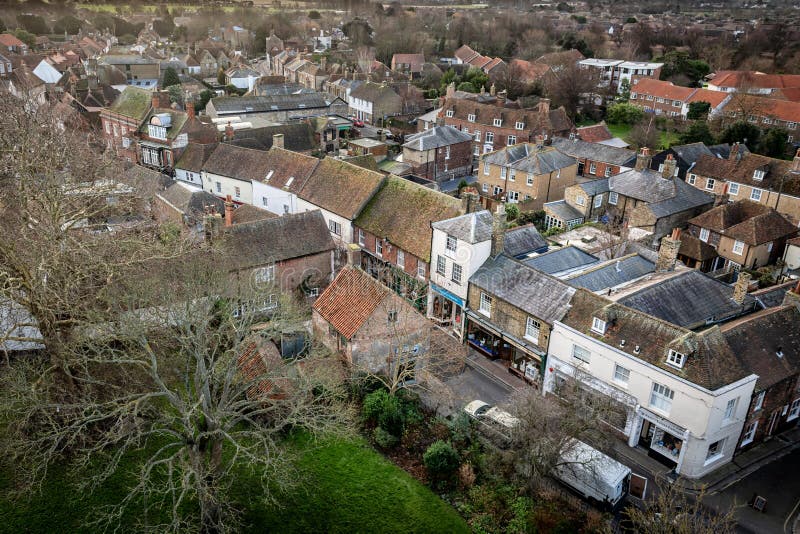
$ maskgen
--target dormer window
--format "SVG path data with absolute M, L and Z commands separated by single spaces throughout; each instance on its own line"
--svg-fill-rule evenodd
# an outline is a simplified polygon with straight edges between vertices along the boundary
M 148 136 L 152 138 L 166 140 L 167 136 L 167 130 L 171 125 L 171 117 L 169 113 L 159 113 L 152 117 L 148 125 Z
M 764 170 L 756 169 L 754 172 L 753 176 L 753 180 L 756 181 L 762 181 L 765 175 L 766 174 Z
M 493 119 L 493 126 L 500 127 L 502 126 L 502 122 L 503 122 L 501 118 L 497 118 Z
M 602 335 L 605 334 L 606 328 L 606 322 L 594 316 L 593 319 L 591 330 L 594 332 Z
M 685 354 L 676 351 L 671 348 L 668 353 L 667 360 L 668 364 L 681 369 L 685 361 Z
M 471 122 L 475 122 L 475 114 L 468 114 L 468 121 Z

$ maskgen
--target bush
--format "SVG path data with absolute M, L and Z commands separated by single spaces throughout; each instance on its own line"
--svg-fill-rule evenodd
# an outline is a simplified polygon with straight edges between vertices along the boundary
M 624 103 L 610 105 L 607 110 L 607 121 L 614 124 L 626 124 L 630 125 L 635 124 L 644 118 L 644 113 L 641 108 L 631 104 Z
M 451 477 L 459 467 L 460 463 L 460 458 L 459 454 L 451 444 L 445 441 L 439 440 L 430 445 L 423 455 L 423 462 L 428 471 L 433 477 L 443 479 Z
M 519 217 L 520 211 L 519 207 L 515 204 L 506 204 L 505 208 L 507 217 L 507 220 L 511 221 L 515 220 Z
M 390 433 L 381 427 L 379 426 L 374 429 L 373 434 L 373 438 L 376 444 L 380 447 L 386 449 L 390 449 L 396 446 L 399 442 L 399 438 Z
M 321 15 L 319 11 L 315 10 L 311 10 L 308 15 L 309 19 L 316 20 L 321 18 Z
M 365 397 L 362 412 L 366 421 L 375 423 L 393 435 L 398 436 L 402 434 L 405 419 L 401 403 L 396 396 L 389 395 L 386 390 L 382 389 L 369 394 Z

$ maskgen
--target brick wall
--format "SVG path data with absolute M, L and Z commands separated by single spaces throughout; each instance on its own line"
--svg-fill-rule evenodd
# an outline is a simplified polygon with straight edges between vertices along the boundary
M 468 304 L 469 308 L 479 314 L 488 322 L 500 329 L 521 340 L 531 341 L 525 335 L 526 324 L 529 314 L 501 299 L 489 294 L 492 298 L 491 316 L 487 317 L 479 311 L 481 293 L 486 291 L 470 283 L 468 293 Z M 544 352 L 548 349 L 551 326 L 539 318 L 533 317 L 540 325 L 540 332 L 537 344 Z

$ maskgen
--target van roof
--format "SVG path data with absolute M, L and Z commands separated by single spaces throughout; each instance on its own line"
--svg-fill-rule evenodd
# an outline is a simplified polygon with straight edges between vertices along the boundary
M 587 444 L 577 440 L 573 440 L 574 442 L 562 456 L 563 461 L 576 464 L 591 465 L 600 478 L 609 483 L 615 485 L 626 476 L 630 473 L 630 469 L 626 466 Z

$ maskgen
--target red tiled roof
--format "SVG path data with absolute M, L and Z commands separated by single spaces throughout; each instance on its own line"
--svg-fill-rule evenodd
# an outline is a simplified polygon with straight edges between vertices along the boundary
M 350 339 L 360 329 L 375 310 L 389 294 L 389 290 L 362 270 L 347 266 L 314 302 L 313 309 L 345 338 Z
M 613 137 L 604 120 L 601 122 L 595 125 L 581 127 L 577 128 L 577 132 L 581 140 L 592 143 L 596 143 L 602 141 L 612 139 Z
M 462 45 L 459 49 L 455 51 L 454 56 L 455 57 L 465 63 L 479 55 L 477 52 L 467 45 Z
M 730 102 L 725 106 L 725 111 L 733 111 L 740 112 L 744 110 L 750 115 L 754 115 L 760 117 L 767 117 L 788 122 L 800 122 L 800 102 L 795 102 L 770 98 L 747 95 L 739 98 L 732 98 Z
M 688 103 L 695 102 L 707 102 L 710 104 L 712 109 L 720 105 L 729 95 L 729 93 L 718 91 L 713 91 L 706 89 L 697 89 L 690 97 L 687 101 Z
M 524 83 L 533 83 L 542 78 L 550 69 L 549 65 L 541 63 L 536 63 L 519 59 L 514 59 L 510 61 L 510 66 Z
M 710 81 L 714 85 L 721 87 L 744 88 L 772 88 L 779 89 L 789 87 L 800 87 L 800 75 L 772 74 L 767 74 L 756 71 L 718 71 Z
M 696 89 L 684 87 L 674 85 L 673 83 L 649 78 L 640 78 L 631 88 L 631 93 L 645 94 L 672 100 L 686 101 L 693 93 Z
M 7 47 L 22 47 L 26 45 L 19 39 L 13 35 L 8 33 L 0 34 L 0 45 Z

